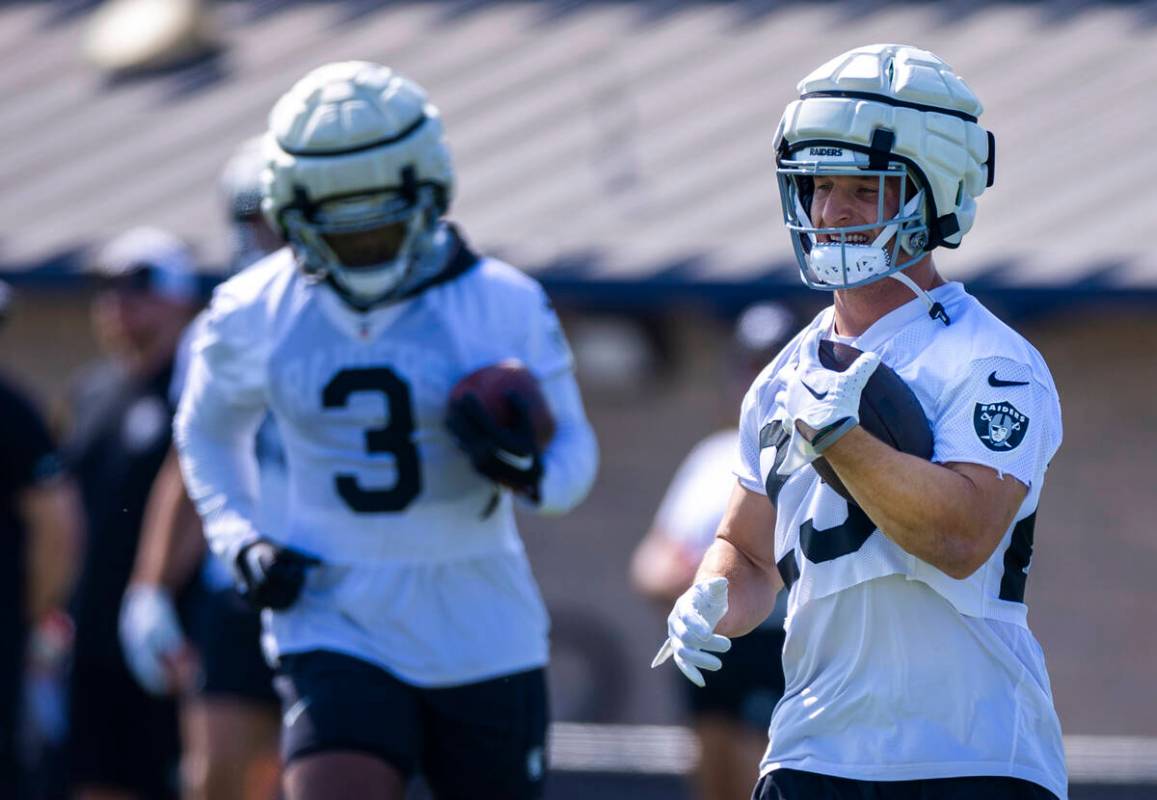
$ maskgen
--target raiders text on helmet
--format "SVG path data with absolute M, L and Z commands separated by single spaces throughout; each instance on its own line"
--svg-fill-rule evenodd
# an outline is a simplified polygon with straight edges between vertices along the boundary
M 834 290 L 867 284 L 915 264 L 936 246 L 955 248 L 974 223 L 976 198 L 993 182 L 994 138 L 977 123 L 983 108 L 973 93 L 949 65 L 928 51 L 905 45 L 879 44 L 852 49 L 821 66 L 797 84 L 801 97 L 787 106 L 775 136 L 777 168 L 786 225 L 790 229 L 804 282 L 814 288 Z M 817 175 L 875 176 L 880 180 L 880 212 L 873 224 L 836 228 L 816 228 L 810 219 L 812 190 Z M 899 213 L 889 219 L 883 214 L 884 181 L 897 179 L 901 188 Z M 852 244 L 847 236 L 871 230 L 880 232 L 870 244 Z
M 388 299 L 429 246 L 439 218 L 447 211 L 453 195 L 454 174 L 438 110 L 428 102 L 423 88 L 378 63 L 356 62 L 332 63 L 312 71 L 289 90 L 273 108 L 265 144 L 267 167 L 263 175 L 263 210 L 271 224 L 288 239 L 307 275 L 328 279 L 351 302 L 363 308 Z M 342 263 L 323 236 L 371 231 L 396 222 L 405 225 L 405 235 L 393 258 L 378 264 L 351 266 Z

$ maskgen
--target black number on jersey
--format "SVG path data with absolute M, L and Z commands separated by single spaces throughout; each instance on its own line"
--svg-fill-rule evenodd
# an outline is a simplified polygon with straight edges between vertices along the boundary
M 877 527 L 858 506 L 848 504 L 848 517 L 843 523 L 828 529 L 818 530 L 810 518 L 801 525 L 799 533 L 800 550 L 813 564 L 828 561 L 857 552 Z M 759 443 L 761 451 L 769 447 L 775 447 L 774 462 L 768 472 L 765 487 L 770 502 L 774 505 L 783 486 L 789 476 L 778 475 L 777 469 L 786 458 L 790 434 L 784 427 L 781 420 L 776 419 L 764 426 L 760 432 Z M 789 589 L 798 577 L 794 548 L 777 562 L 777 567 L 785 584 Z
M 765 425 L 760 431 L 759 438 L 759 446 L 761 451 L 769 447 L 776 448 L 773 463 L 769 470 L 765 483 L 766 494 L 770 502 L 775 506 L 780 491 L 790 475 L 780 475 L 777 471 L 787 457 L 787 445 L 790 439 L 790 433 L 784 428 L 782 420 L 777 419 Z
M 414 421 L 409 387 L 394 371 L 386 367 L 344 369 L 336 374 L 323 389 L 323 408 L 343 408 L 352 394 L 359 392 L 378 392 L 386 399 L 388 422 L 384 427 L 367 429 L 365 433 L 365 448 L 369 455 L 392 453 L 396 465 L 397 481 L 390 489 L 364 489 L 358 483 L 356 475 L 340 474 L 335 476 L 336 491 L 350 508 L 357 513 L 377 513 L 402 511 L 421 493 L 421 478 L 418 451 L 412 440 Z
M 813 563 L 824 563 L 857 552 L 876 530 L 876 526 L 862 509 L 848 503 L 848 515 L 844 522 L 827 529 L 817 529 L 812 519 L 807 520 L 800 526 L 799 535 L 800 548 L 804 556 Z M 800 574 L 795 561 L 795 552 L 793 548 L 776 564 L 786 587 L 790 588 Z
M 863 510 L 857 506 L 849 504 L 847 519 L 842 523 L 829 529 L 816 529 L 813 521 L 809 519 L 800 526 L 799 539 L 803 554 L 813 563 L 822 563 L 855 553 L 859 550 L 876 529 L 875 525 Z
M 1024 603 L 1027 570 L 1031 559 L 1033 546 L 1036 511 L 1018 522 L 1013 529 L 1009 546 L 1003 557 L 1004 572 L 1001 582 L 999 596 L 1001 600 Z
M 817 530 L 812 520 L 808 520 L 801 525 L 799 538 L 801 551 L 812 563 L 821 563 L 857 552 L 877 528 L 864 511 L 857 506 L 848 505 L 848 519 L 831 529 Z M 1032 555 L 1036 512 L 1016 523 L 1012 533 L 1010 543 L 1004 554 L 1003 561 L 1004 571 L 1000 585 L 999 600 L 1024 603 L 1027 574 Z M 788 589 L 799 578 L 794 549 L 777 562 L 777 568 Z

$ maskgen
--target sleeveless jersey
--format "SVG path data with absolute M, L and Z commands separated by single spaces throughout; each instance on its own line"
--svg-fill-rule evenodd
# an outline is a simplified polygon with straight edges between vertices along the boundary
M 461 244 L 447 271 L 454 275 L 392 305 L 361 314 L 350 309 L 329 286 L 304 279 L 286 248 L 219 287 L 198 341 L 178 423 L 183 468 L 215 551 L 231 564 L 241 546 L 260 535 L 321 558 L 323 565 L 310 571 L 302 598 L 284 613 L 265 613 L 276 654 L 326 648 L 371 660 L 417 686 L 456 685 L 544 665 L 547 659 L 547 618 L 515 525 L 511 495 L 476 473 L 443 424 L 449 391 L 467 373 L 505 358 L 519 358 L 538 376 L 556 419 L 556 435 L 544 455 L 542 509 L 560 511 L 578 503 L 593 481 L 597 450 L 574 384 L 571 354 L 549 301 L 536 281 L 500 261 L 476 258 Z M 265 408 L 272 411 L 283 441 L 288 471 L 288 501 L 283 530 L 260 530 L 255 520 L 253 462 L 237 458 L 236 442 L 251 435 Z
M 964 462 L 985 465 L 1028 486 L 1027 495 L 989 560 L 970 577 L 958 581 L 899 547 L 860 510 L 831 490 L 810 467 L 785 479 L 772 473 L 776 450 L 787 438 L 774 418 L 782 368 L 795 361 L 803 335 L 817 327 L 831 333 L 833 309 L 826 309 L 760 374 L 745 398 L 741 412 L 739 481 L 747 489 L 768 495 L 776 509 L 775 558 L 789 591 L 784 658 L 788 690 L 772 716 L 769 747 L 761 771 L 787 767 L 864 780 L 893 780 L 975 775 L 1007 775 L 1037 782 L 1063 798 L 1066 792 L 1062 741 L 1042 652 L 1028 628 L 1024 595 L 1032 548 L 1035 517 L 1047 464 L 1059 446 L 1062 433 L 1058 394 L 1042 357 L 1025 340 L 994 317 L 956 282 L 930 292 L 952 318 L 949 327 L 929 318 L 922 302 L 916 299 L 884 316 L 851 344 L 875 352 L 903 378 L 919 399 L 933 431 L 935 463 Z

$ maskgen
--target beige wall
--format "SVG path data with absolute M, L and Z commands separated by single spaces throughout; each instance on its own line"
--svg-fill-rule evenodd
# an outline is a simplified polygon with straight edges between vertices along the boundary
M 65 397 L 70 378 L 76 369 L 97 354 L 96 347 L 89 324 L 87 295 L 76 291 L 22 289 L 16 296 L 8 322 L 0 331 L 0 368 L 37 396 L 43 403 L 56 407 Z
M 1105 307 L 1034 324 L 1024 330 L 1049 361 L 1060 393 L 1065 423 L 1065 440 L 1049 472 L 1037 525 L 1034 565 L 1028 584 L 1030 622 L 1044 646 L 1063 723 L 1070 732 L 1157 734 L 1157 620 L 1157 403 L 1157 320 L 1150 309 Z
M 1157 321 L 1148 309 L 1108 306 L 1028 321 L 1019 327 L 1048 359 L 1061 394 L 1066 426 L 1065 442 L 1050 471 L 1037 527 L 1033 569 L 1028 582 L 1029 620 L 1045 648 L 1065 732 L 1157 735 L 1157 693 L 1151 679 L 1157 668 L 1157 540 L 1153 522 L 1157 517 L 1157 403 Z M 524 535 L 546 597 L 561 628 L 555 699 L 561 715 L 596 714 L 619 721 L 668 722 L 678 718 L 674 670 L 649 671 L 650 656 L 663 638 L 662 615 L 639 599 L 627 586 L 627 561 L 679 460 L 696 440 L 719 425 L 718 387 L 724 376 L 718 354 L 726 341 L 726 328 L 701 314 L 673 312 L 680 364 L 668 381 L 653 379 L 634 390 L 587 390 L 585 399 L 603 447 L 603 464 L 596 487 L 586 504 L 570 516 L 553 519 L 523 517 Z M 83 298 L 70 294 L 24 292 L 15 317 L 0 337 L 0 365 L 50 401 L 61 398 L 69 374 L 94 353 Z M 589 617 L 606 643 L 575 633 Z M 591 658 L 604 650 L 610 654 L 599 675 L 592 675 Z

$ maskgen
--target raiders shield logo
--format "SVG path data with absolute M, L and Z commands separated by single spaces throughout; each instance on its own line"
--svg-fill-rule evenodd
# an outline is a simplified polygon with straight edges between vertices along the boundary
M 1004 401 L 995 403 L 977 403 L 974 412 L 974 428 L 981 442 L 990 449 L 996 451 L 1008 451 L 1016 448 L 1023 440 L 1029 424 L 1029 418 L 1021 413 L 1010 403 Z

